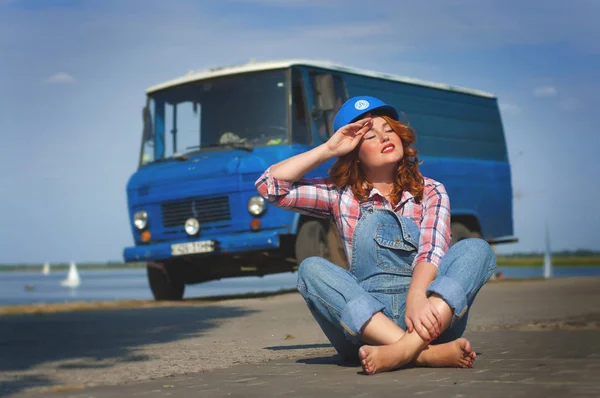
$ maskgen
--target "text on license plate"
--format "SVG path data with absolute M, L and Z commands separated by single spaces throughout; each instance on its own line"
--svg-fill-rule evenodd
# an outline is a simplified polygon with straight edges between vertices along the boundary
M 190 254 L 204 253 L 213 252 L 215 249 L 215 242 L 211 240 L 206 241 L 199 241 L 186 243 L 176 244 L 171 245 L 171 252 L 173 256 L 183 255 Z

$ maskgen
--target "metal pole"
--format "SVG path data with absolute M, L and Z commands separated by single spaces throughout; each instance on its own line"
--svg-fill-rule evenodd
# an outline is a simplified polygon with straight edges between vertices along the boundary
M 552 277 L 552 259 L 550 241 L 549 231 L 547 222 L 546 221 L 545 234 L 545 244 L 544 267 L 544 278 L 548 278 Z

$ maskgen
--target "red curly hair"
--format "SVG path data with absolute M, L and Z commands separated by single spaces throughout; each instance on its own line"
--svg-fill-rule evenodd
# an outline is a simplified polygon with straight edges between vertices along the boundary
M 397 176 L 391 196 L 392 202 L 396 205 L 400 200 L 403 191 L 408 191 L 414 196 L 417 203 L 421 201 L 423 196 L 424 180 L 422 175 L 418 167 L 419 163 L 417 154 L 417 150 L 412 147 L 416 140 L 416 135 L 413 129 L 409 126 L 393 119 L 386 115 L 381 114 L 379 115 L 375 114 L 372 116 L 382 116 L 391 128 L 400 138 L 402 142 L 404 154 L 397 167 Z M 358 153 L 359 145 L 357 148 L 351 152 L 338 158 L 329 171 L 329 175 L 332 182 L 339 188 L 350 186 L 355 196 L 361 201 L 366 201 L 373 186 L 366 179 L 358 161 Z

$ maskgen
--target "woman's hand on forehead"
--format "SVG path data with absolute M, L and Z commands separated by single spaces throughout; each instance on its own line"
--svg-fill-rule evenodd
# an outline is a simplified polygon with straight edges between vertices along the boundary
M 372 128 L 372 119 L 368 117 L 346 125 L 342 127 L 332 135 L 326 143 L 327 148 L 332 156 L 342 156 L 352 151 L 360 142 L 365 133 Z

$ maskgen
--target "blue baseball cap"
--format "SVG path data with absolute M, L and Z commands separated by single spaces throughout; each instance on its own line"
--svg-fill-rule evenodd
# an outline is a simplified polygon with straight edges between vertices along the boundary
M 390 116 L 395 120 L 399 120 L 399 115 L 397 110 L 392 106 L 384 103 L 384 102 L 377 98 L 369 96 L 357 96 L 352 98 L 351 98 L 343 104 L 337 113 L 334 119 L 333 126 L 334 132 L 345 125 L 353 122 L 359 119 L 363 115 L 372 111 L 379 110 Z

